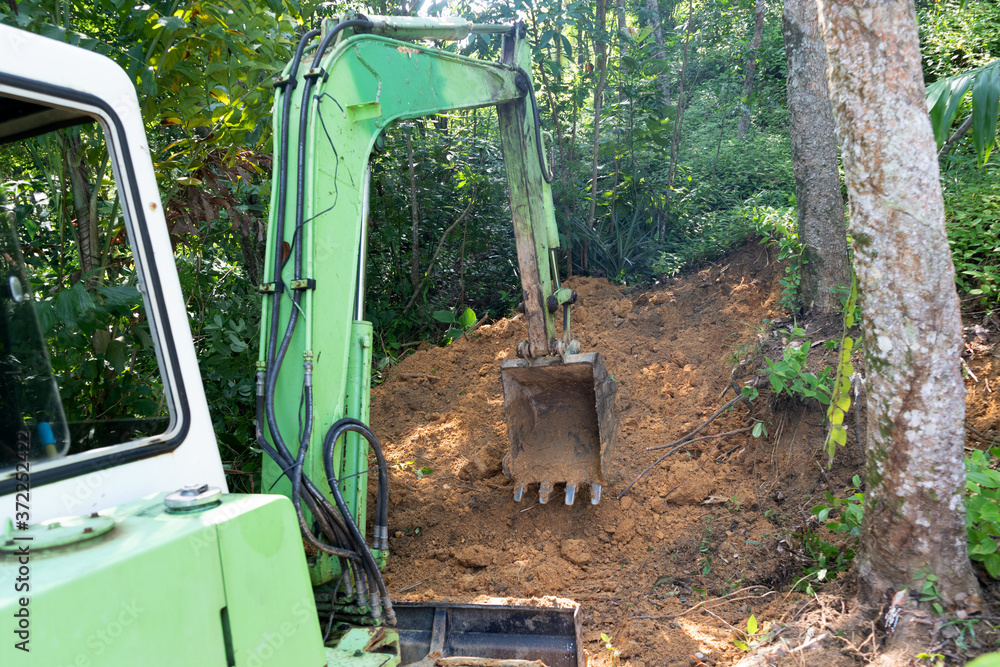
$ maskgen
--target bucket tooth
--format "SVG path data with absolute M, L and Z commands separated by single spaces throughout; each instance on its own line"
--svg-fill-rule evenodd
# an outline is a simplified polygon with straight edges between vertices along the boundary
M 553 488 L 553 484 L 547 480 L 540 483 L 539 494 L 539 504 L 547 504 L 550 497 L 551 492 Z
M 602 485 L 596 483 L 591 485 L 591 505 L 598 505 L 601 499 L 602 489 Z
M 515 487 L 514 494 L 514 498 L 515 502 L 521 502 L 526 486 L 524 483 L 518 483 Z
M 577 487 L 575 484 L 567 484 L 566 488 L 565 497 L 565 504 L 569 506 L 573 505 L 575 498 Z

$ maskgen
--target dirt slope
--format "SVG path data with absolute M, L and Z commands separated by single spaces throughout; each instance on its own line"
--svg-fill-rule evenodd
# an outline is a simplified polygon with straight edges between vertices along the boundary
M 697 652 L 719 665 L 735 664 L 743 655 L 732 642 L 752 613 L 762 622 L 789 616 L 802 595 L 785 593 L 802 572 L 803 545 L 787 535 L 808 520 L 808 510 L 828 488 L 840 493 L 861 466 L 856 447 L 847 447 L 829 472 L 822 466 L 823 412 L 784 400 L 752 415 L 768 422 L 769 438 L 756 440 L 747 433 L 691 443 L 658 465 L 619 501 L 617 496 L 663 452 L 645 450 L 687 434 L 730 398 L 731 357 L 756 345 L 761 319 L 776 318 L 782 268 L 766 248 L 752 244 L 700 272 L 637 294 L 599 279 L 577 279 L 567 283 L 581 296 L 573 324 L 584 351 L 599 351 L 619 385 L 620 438 L 604 500 L 593 508 L 585 491 L 572 507 L 563 506 L 559 489 L 548 505 L 539 505 L 535 488 L 516 504 L 500 463 L 507 444 L 498 366 L 526 336 L 523 317 L 502 320 L 448 346 L 416 352 L 391 371 L 387 380 L 373 391 L 371 421 L 391 463 L 390 558 L 386 573 L 389 589 L 398 599 L 471 601 L 481 596 L 529 597 L 555 594 L 582 604 L 585 646 L 592 664 L 689 665 Z M 747 407 L 740 403 L 702 431 L 716 435 L 752 425 Z M 697 603 L 745 589 L 722 602 L 677 617 Z M 996 426 L 996 405 L 973 421 L 985 430 Z M 603 645 L 601 632 L 610 635 L 617 657 Z

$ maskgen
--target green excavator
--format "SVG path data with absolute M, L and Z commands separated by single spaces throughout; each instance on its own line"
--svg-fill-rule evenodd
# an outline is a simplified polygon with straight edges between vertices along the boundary
M 557 485 L 570 505 L 583 485 L 597 504 L 617 434 L 614 382 L 597 353 L 583 353 L 570 332 L 575 292 L 560 285 L 555 258 L 558 240 L 524 24 L 476 25 L 464 20 L 346 15 L 304 35 L 288 67 L 275 79 L 274 166 L 256 386 L 256 439 L 263 456 L 263 494 L 229 494 L 174 259 L 133 82 L 104 56 L 0 25 L 0 168 L 22 185 L 11 203 L 0 202 L 0 433 L 0 627 L 0 662 L 5 665 L 158 665 L 247 666 L 538 665 L 583 667 L 579 608 L 569 601 L 539 606 L 496 599 L 493 604 L 393 603 L 380 572 L 389 557 L 388 465 L 368 421 L 373 326 L 365 320 L 365 267 L 371 151 L 392 123 L 451 110 L 496 106 L 507 173 L 528 337 L 501 367 L 509 445 L 503 464 L 518 502 L 532 484 L 545 504 Z M 72 196 L 82 177 L 73 159 L 44 170 L 46 149 L 78 156 L 73 131 L 107 147 L 96 189 L 113 180 L 114 206 L 91 212 L 109 216 L 104 261 L 90 266 L 82 249 L 79 272 L 65 276 L 65 261 L 42 241 L 69 233 L 44 213 Z M 474 34 L 502 34 L 501 62 L 480 61 L 426 45 L 429 41 L 460 40 Z M 135 414 L 108 420 L 80 408 L 88 401 L 120 399 L 149 396 Z M 83 216 L 73 237 L 85 240 Z M 21 173 L 42 164 L 41 174 Z

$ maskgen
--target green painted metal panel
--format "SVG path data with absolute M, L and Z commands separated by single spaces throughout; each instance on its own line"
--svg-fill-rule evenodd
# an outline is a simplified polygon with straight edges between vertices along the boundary
M 264 663 L 248 658 L 269 636 L 291 623 L 303 641 L 288 641 L 273 649 L 269 664 L 316 666 L 325 664 L 316 615 L 304 616 L 295 601 L 312 602 L 296 521 L 287 499 L 274 496 L 225 496 L 221 506 L 202 512 L 182 515 L 166 513 L 162 494 L 102 512 L 115 519 L 115 528 L 105 536 L 74 545 L 30 554 L 29 573 L 30 653 L 16 650 L 12 636 L 0 644 L 0 664 L 60 667 L 67 665 L 122 667 L 145 663 L 169 667 L 228 667 L 230 654 L 248 657 L 237 664 L 249 667 Z M 0 556 L 0 616 L 10 619 L 19 606 L 19 600 L 10 596 L 20 566 L 15 556 Z M 233 647 L 227 648 L 223 609 L 228 612 Z
M 218 519 L 217 534 L 235 663 L 239 667 L 255 667 L 269 663 L 302 667 L 324 665 L 323 642 L 298 525 L 290 501 L 283 497 L 269 496 L 270 503 L 260 504 L 257 496 L 243 496 L 221 507 L 205 520 Z

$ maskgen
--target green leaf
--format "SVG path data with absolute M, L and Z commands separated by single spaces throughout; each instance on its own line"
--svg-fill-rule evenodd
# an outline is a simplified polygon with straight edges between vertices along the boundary
M 967 664 L 966 667 L 1000 667 L 1000 653 L 990 653 L 992 654 L 983 655 L 978 657 Z
M 988 158 L 994 142 L 1000 98 L 1000 60 L 980 72 L 976 78 L 972 93 L 973 123 L 973 138 L 976 152 L 980 162 L 984 163 Z
M 670 67 L 669 61 L 658 59 L 651 59 L 644 62 L 643 67 L 644 73 L 648 76 L 658 76 L 668 71 Z
M 751 615 L 747 622 L 747 633 L 751 635 L 756 634 L 758 629 L 758 625 L 757 620 L 754 615 Z
M 980 555 L 985 556 L 996 552 L 998 548 L 997 542 L 989 537 L 985 537 L 970 548 L 970 555 Z
M 157 20 L 157 23 L 162 26 L 167 31 L 172 32 L 187 27 L 187 23 L 182 18 L 174 16 L 169 16 L 167 17 L 162 17 Z
M 432 317 L 440 322 L 450 324 L 455 323 L 455 315 L 453 311 L 449 310 L 440 310 L 432 312 Z
M 831 430 L 831 440 L 837 444 L 842 446 L 846 445 L 846 436 L 847 438 L 846 430 L 841 426 L 834 426 Z
M 983 564 L 990 576 L 995 579 L 1000 578 L 1000 554 L 994 553 L 989 555 L 983 560 Z
M 467 307 L 457 321 L 457 322 L 463 329 L 467 329 L 473 325 L 477 320 L 476 313 L 472 309 Z

